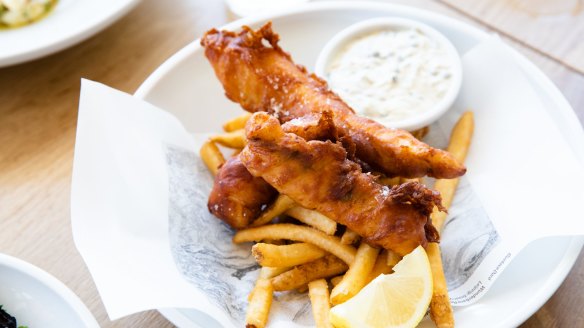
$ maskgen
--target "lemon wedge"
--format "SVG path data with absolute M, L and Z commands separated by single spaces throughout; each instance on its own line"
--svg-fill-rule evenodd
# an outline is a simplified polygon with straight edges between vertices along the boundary
M 393 268 L 394 273 L 380 276 L 373 280 L 356 295 L 346 302 L 333 307 L 330 311 L 330 321 L 337 328 L 398 328 L 415 327 L 420 322 L 426 313 L 432 297 L 433 282 L 430 264 L 426 253 L 423 247 L 420 246 L 407 255 Z

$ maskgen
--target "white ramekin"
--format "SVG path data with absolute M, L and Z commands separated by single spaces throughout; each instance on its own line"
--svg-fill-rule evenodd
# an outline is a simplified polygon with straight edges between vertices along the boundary
M 332 38 L 324 47 L 318 56 L 315 68 L 315 73 L 319 76 L 327 80 L 328 76 L 328 67 L 337 54 L 350 42 L 368 34 L 379 31 L 406 28 L 416 28 L 420 30 L 430 38 L 439 42 L 448 54 L 451 61 L 452 73 L 452 83 L 443 98 L 426 111 L 405 119 L 393 122 L 387 127 L 404 129 L 411 131 L 424 127 L 434 122 L 448 110 L 454 102 L 460 90 L 462 79 L 462 66 L 460 57 L 457 51 L 450 41 L 442 34 L 433 28 L 427 25 L 417 21 L 402 18 L 386 17 L 365 20 L 350 26 L 341 31 Z

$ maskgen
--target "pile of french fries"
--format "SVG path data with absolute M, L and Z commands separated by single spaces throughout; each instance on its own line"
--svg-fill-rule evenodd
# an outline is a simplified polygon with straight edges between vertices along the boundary
M 255 242 L 251 250 L 258 264 L 262 267 L 255 286 L 249 296 L 246 320 L 246 328 L 262 328 L 266 326 L 274 292 L 293 291 L 308 292 L 317 328 L 332 327 L 329 321 L 330 307 L 347 301 L 377 276 L 390 273 L 401 257 L 389 250 L 380 250 L 360 241 L 359 235 L 318 212 L 301 207 L 286 195 L 280 194 L 274 203 L 266 209 L 252 224 L 250 228 L 237 231 L 232 239 L 234 243 Z M 246 113 L 227 122 L 223 126 L 225 133 L 211 137 L 201 148 L 200 155 L 211 173 L 215 175 L 226 159 L 217 145 L 233 149 L 233 156 L 239 153 L 246 144 L 244 127 L 251 114 Z M 454 326 L 454 319 L 441 260 L 440 248 L 437 243 L 429 243 L 426 249 L 432 269 L 434 287 L 430 310 L 430 316 L 438 328 Z M 474 127 L 473 112 L 465 112 L 453 128 L 447 150 L 462 163 L 466 157 Z M 443 205 L 448 208 L 452 201 L 459 179 L 444 180 L 436 180 L 433 188 L 441 193 Z M 441 232 L 447 214 L 436 209 L 431 215 L 434 226 Z M 379 177 L 379 182 L 388 185 L 403 183 L 408 179 Z M 271 223 L 277 218 L 284 216 L 294 218 L 296 223 Z M 412 133 L 420 140 L 428 131 L 428 127 Z

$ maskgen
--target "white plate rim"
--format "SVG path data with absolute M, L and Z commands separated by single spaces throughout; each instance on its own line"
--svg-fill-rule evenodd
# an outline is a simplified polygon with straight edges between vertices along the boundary
M 243 25 L 252 25 L 260 22 L 296 14 L 317 11 L 347 9 L 360 9 L 373 10 L 378 9 L 389 10 L 393 9 L 408 13 L 414 13 L 419 16 L 430 17 L 434 20 L 443 23 L 457 29 L 463 29 L 478 40 L 485 40 L 490 36 L 476 27 L 447 16 L 410 6 L 397 4 L 366 1 L 361 2 L 353 1 L 324 1 L 309 3 L 293 8 L 289 8 L 244 18 L 223 25 L 220 29 L 236 29 Z M 502 322 L 502 327 L 517 327 L 537 311 L 555 292 L 563 282 L 575 263 L 584 245 L 584 237 L 566 237 L 572 239 L 561 260 L 546 281 L 532 298 L 516 310 Z M 559 90 L 539 68 L 516 50 L 507 45 L 507 49 L 519 66 L 538 84 L 546 90 L 558 109 L 558 115 L 563 117 L 563 123 L 568 125 L 571 131 L 578 131 L 582 129 L 578 119 L 568 102 Z M 201 48 L 199 38 L 184 47 L 161 64 L 139 87 L 133 95 L 144 100 L 166 74 Z M 166 308 L 157 310 L 169 320 L 180 327 L 198 325 L 190 320 L 177 309 Z
M 117 6 L 113 10 L 109 10 L 109 6 L 103 6 L 105 10 L 102 12 L 92 13 L 96 15 L 100 15 L 97 20 L 89 22 L 81 26 L 72 26 L 71 28 L 74 32 L 69 33 L 58 36 L 50 43 L 35 47 L 19 52 L 4 54 L 0 50 L 0 67 L 10 66 L 40 58 L 57 52 L 85 40 L 103 30 L 123 16 L 138 4 L 141 0 L 118 0 Z M 33 24 L 43 24 L 48 20 L 53 13 L 51 12 L 48 16 Z M 33 38 L 35 36 L 30 34 L 29 38 Z M 53 11 L 58 9 L 58 7 L 54 7 Z M 25 26 L 17 29 L 25 29 Z M 60 6 L 58 1 L 56 6 Z M 0 38 L 2 32 L 0 30 Z
M 32 264 L 12 256 L 0 253 L 0 266 L 5 266 L 11 268 L 16 271 L 28 276 L 44 285 L 62 298 L 62 299 L 74 312 L 78 314 L 79 318 L 88 328 L 95 327 L 99 327 L 99 325 L 89 310 L 77 295 L 58 279 L 47 272 Z

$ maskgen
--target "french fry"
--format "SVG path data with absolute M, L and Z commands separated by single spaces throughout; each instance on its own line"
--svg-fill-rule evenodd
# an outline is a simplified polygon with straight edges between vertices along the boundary
M 360 240 L 360 236 L 355 232 L 347 228 L 341 237 L 341 242 L 342 244 L 351 245 L 355 244 Z
M 439 246 L 437 243 L 432 242 L 427 245 L 426 250 L 431 267 L 433 278 L 433 293 L 430 305 L 430 316 L 432 320 L 438 328 L 454 328 L 454 318 L 453 311 L 448 293 L 447 286 L 442 264 Z
M 350 266 L 348 270 L 339 284 L 333 288 L 330 299 L 332 304 L 335 305 L 343 303 L 355 295 L 364 287 L 367 282 L 367 279 L 376 261 L 379 251 L 379 249 L 372 247 L 363 241 L 359 247 L 354 261 Z
M 206 141 L 203 145 L 200 150 L 200 155 L 203 161 L 209 170 L 213 175 L 216 175 L 218 171 L 220 166 L 225 163 L 225 159 L 223 155 L 215 143 L 211 141 Z
M 260 271 L 259 278 L 257 279 L 270 279 L 284 272 L 288 271 L 292 269 L 291 267 L 262 267 Z M 254 290 L 253 288 L 252 290 L 248 296 L 248 303 L 253 298 Z
M 239 243 L 255 241 L 259 241 L 267 239 L 284 239 L 303 242 L 310 243 L 336 256 L 348 264 L 353 263 L 356 252 L 355 248 L 351 246 L 342 244 L 339 237 L 330 236 L 320 231 L 310 227 L 291 224 L 272 224 L 258 227 L 240 230 L 233 236 L 233 243 Z
M 299 243 L 287 245 L 274 245 L 262 243 L 257 243 L 252 248 L 252 253 L 256 260 L 261 266 L 274 267 L 289 267 L 313 261 L 326 255 L 326 252 L 319 248 L 311 244 L 305 243 Z
M 294 206 L 284 213 L 306 224 L 322 231 L 329 235 L 334 235 L 336 231 L 337 227 L 337 223 L 333 220 L 316 211 L 307 209 L 299 206 Z
M 315 322 L 316 328 L 333 328 L 329 320 L 330 303 L 329 300 L 329 291 L 327 282 L 323 279 L 319 279 L 311 282 L 308 285 L 309 293 L 309 297 L 311 302 L 313 315 Z
M 446 209 L 450 206 L 459 181 L 459 178 L 453 179 L 438 179 L 435 183 L 433 189 L 434 189 L 440 192 L 442 199 L 442 204 Z M 447 212 L 442 212 L 435 208 L 434 209 L 431 216 L 432 223 L 438 231 L 441 231 L 446 220 L 447 216 Z
M 474 130 L 474 115 L 472 111 L 468 111 L 463 113 L 458 121 L 453 128 L 451 134 L 447 151 L 453 155 L 458 161 L 463 162 L 466 158 L 469 149 L 473 134 Z
M 247 142 L 244 129 L 239 129 L 241 130 L 237 130 L 218 135 L 211 136 L 210 139 L 215 142 L 219 144 L 229 148 L 240 149 L 244 148 Z
M 372 269 L 367 278 L 365 285 L 369 284 L 372 280 L 378 277 L 379 275 L 384 274 L 388 274 L 392 272 L 393 265 L 389 265 L 387 260 L 388 252 L 387 250 L 383 250 L 378 256 Z
M 231 119 L 224 124 L 222 129 L 226 132 L 232 132 L 237 130 L 244 129 L 247 122 L 251 116 L 253 114 L 245 112 L 246 113 Z
M 279 239 L 266 239 L 262 242 L 266 244 L 279 245 L 284 245 L 287 243 L 283 240 Z
M 416 139 L 421 140 L 426 136 L 429 131 L 429 126 L 426 126 L 421 128 L 411 132 L 411 133 Z
M 266 209 L 251 225 L 253 227 L 264 225 L 271 221 L 277 216 L 282 214 L 289 209 L 295 206 L 296 204 L 292 199 L 285 195 L 280 194 L 271 206 Z
M 231 157 L 235 157 L 235 156 L 239 155 L 239 153 L 243 150 L 241 149 L 235 149 L 234 151 L 233 149 L 233 153 L 232 151 Z
M 390 186 L 396 185 L 400 183 L 400 177 L 391 177 L 393 178 L 387 177 L 380 177 L 378 180 L 379 183 L 383 185 Z
M 290 270 L 293 269 L 290 267 L 263 267 L 260 271 L 260 277 L 266 279 L 270 279 L 280 274 Z
M 342 281 L 343 277 L 342 275 L 338 276 L 337 276 L 330 279 L 330 281 L 333 286 L 333 287 L 337 285 Z
M 308 284 L 304 285 L 303 285 L 297 288 L 296 291 L 299 293 L 304 293 L 308 291 Z
M 451 134 L 450 140 L 447 149 L 459 162 L 464 162 L 469 149 L 474 129 L 474 122 L 473 113 L 469 111 L 464 113 L 453 128 Z M 442 204 L 445 208 L 449 208 L 452 202 L 459 180 L 458 178 L 454 179 L 437 179 L 434 185 L 434 189 L 440 192 L 442 199 Z M 438 211 L 436 207 L 432 215 L 432 222 L 439 232 L 441 230 L 448 213 Z
M 272 285 L 275 291 L 283 291 L 296 289 L 314 280 L 334 276 L 344 272 L 348 269 L 348 265 L 340 259 L 333 255 L 329 255 L 311 262 L 300 265 L 271 279 Z
M 419 178 L 400 178 L 400 184 L 402 184 L 408 182 L 421 182 L 421 179 Z
M 438 328 L 447 328 L 454 327 L 454 317 L 442 265 L 440 249 L 438 243 L 429 243 L 426 249 L 432 270 L 433 278 L 433 294 L 430 306 L 430 316 Z M 464 162 L 470 143 L 474 129 L 474 120 L 472 112 L 465 112 L 453 128 L 447 150 L 460 162 Z M 459 179 L 446 180 L 440 179 L 435 182 L 434 188 L 441 193 L 443 207 L 450 208 Z M 440 232 L 444 224 L 446 218 L 446 214 L 435 209 L 431 216 L 433 224 Z
M 246 313 L 246 328 L 264 328 L 266 325 L 272 301 L 273 293 L 273 288 L 270 280 L 263 277 L 260 271 L 260 276 L 257 281 L 255 286 L 250 296 L 248 307 Z
M 392 267 L 396 265 L 400 260 L 401 262 L 402 257 L 396 253 L 390 250 L 387 250 L 387 265 Z

